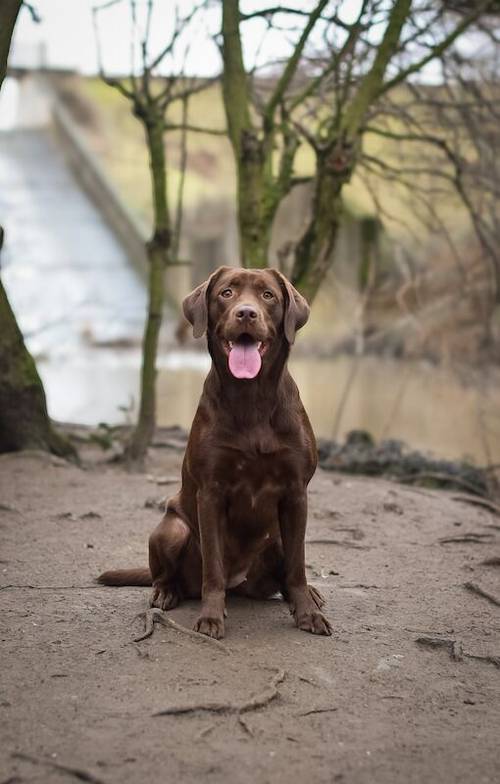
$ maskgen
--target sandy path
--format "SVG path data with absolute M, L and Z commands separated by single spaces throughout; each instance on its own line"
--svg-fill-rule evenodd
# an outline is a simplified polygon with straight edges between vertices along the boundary
M 132 618 L 147 606 L 148 588 L 111 589 L 92 585 L 92 579 L 104 568 L 145 563 L 147 535 L 160 517 L 158 510 L 145 507 L 145 500 L 174 492 L 177 484 L 159 487 L 142 475 L 130 475 L 92 459 L 85 471 L 31 454 L 0 457 L 1 617 L 2 629 L 0 783 L 81 781 L 120 782 L 288 782 L 364 784 L 402 782 L 497 782 L 500 768 L 500 668 L 480 659 L 453 660 L 446 649 L 423 648 L 414 641 L 423 635 L 461 641 L 466 654 L 500 656 L 500 607 L 462 587 L 469 580 L 500 597 L 500 568 L 480 563 L 500 553 L 500 522 L 487 511 L 455 501 L 449 495 L 409 489 L 383 481 L 341 477 L 319 471 L 312 483 L 308 537 L 337 543 L 307 545 L 310 581 L 321 586 L 335 630 L 332 638 L 317 638 L 295 630 L 284 603 L 230 600 L 225 652 L 162 625 L 144 642 L 131 641 L 143 628 Z M 175 706 L 208 702 L 242 703 L 266 689 L 280 669 L 285 672 L 275 700 L 246 714 L 200 712 L 154 717 L 157 712 Z M 154 475 L 178 475 L 181 453 L 156 449 L 149 471 Z M 191 628 L 198 609 L 193 601 L 171 613 L 178 622 Z M 480 534 L 478 542 L 442 544 L 439 539 L 470 533 Z

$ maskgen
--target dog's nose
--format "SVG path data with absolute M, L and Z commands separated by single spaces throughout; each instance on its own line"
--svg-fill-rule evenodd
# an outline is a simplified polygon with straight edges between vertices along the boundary
M 237 309 L 236 314 L 236 318 L 241 321 L 248 320 L 255 320 L 258 315 L 256 310 L 250 305 L 242 305 Z

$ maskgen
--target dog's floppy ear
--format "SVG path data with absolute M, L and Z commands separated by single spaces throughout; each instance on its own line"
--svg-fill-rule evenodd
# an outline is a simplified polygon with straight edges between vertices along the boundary
M 183 300 L 182 307 L 185 318 L 190 322 L 193 327 L 193 336 L 196 338 L 202 337 L 206 332 L 208 324 L 208 295 L 212 285 L 220 274 L 225 270 L 230 269 L 227 267 L 220 267 L 205 281 L 196 288 Z
M 285 296 L 284 334 L 290 346 L 294 343 L 296 331 L 305 325 L 309 317 L 310 311 L 310 307 L 306 300 L 295 288 L 281 272 L 273 269 L 272 271 L 278 279 Z

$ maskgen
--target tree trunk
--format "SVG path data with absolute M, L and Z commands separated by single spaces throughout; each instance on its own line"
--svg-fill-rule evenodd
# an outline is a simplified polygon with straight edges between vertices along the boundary
M 238 226 L 240 246 L 240 260 L 243 267 L 266 268 L 268 261 L 268 250 L 271 232 L 272 218 L 269 213 L 268 197 L 271 196 L 266 175 L 271 161 L 272 148 L 269 143 L 259 139 L 252 122 L 248 78 L 244 67 L 240 28 L 240 17 L 239 0 L 223 0 L 222 9 L 223 57 L 224 62 L 223 81 L 223 97 L 229 136 L 236 165 L 238 202 Z
M 33 448 L 47 450 L 62 456 L 75 456 L 76 452 L 70 443 L 57 433 L 52 427 L 47 411 L 45 393 L 33 359 L 27 349 L 11 308 L 5 291 L 0 280 L 0 452 L 5 452 Z
M 242 266 L 250 268 L 264 268 L 268 266 L 268 254 L 274 211 L 271 202 L 271 196 L 266 179 L 266 169 L 264 145 L 257 138 L 255 133 L 244 131 L 239 149 L 239 158 L 237 162 L 238 192 L 238 222 L 240 246 L 240 254 Z
M 311 304 L 314 299 L 331 263 L 343 211 L 341 194 L 344 184 L 349 180 L 352 164 L 350 156 L 340 153 L 337 146 L 330 154 L 317 153 L 316 174 L 312 199 L 310 220 L 303 234 L 293 249 L 292 282 Z
M 154 434 L 156 423 L 156 366 L 159 337 L 163 316 L 165 296 L 165 270 L 169 260 L 171 236 L 167 196 L 165 152 L 163 135 L 164 127 L 162 119 L 157 118 L 152 121 L 146 120 L 145 125 L 146 137 L 149 155 L 153 195 L 154 219 L 154 234 L 148 246 L 149 271 L 148 290 L 149 294 L 147 318 L 143 340 L 141 379 L 141 394 L 138 421 L 125 452 L 126 459 L 139 464 L 143 461 Z
M 7 68 L 7 63 L 11 42 L 13 32 L 19 11 L 22 4 L 22 0 L 1 0 L 0 5 L 0 90 L 4 79 Z
M 52 427 L 47 411 L 45 393 L 33 359 L 26 347 L 2 283 L 0 279 L 0 452 L 14 451 L 29 448 L 45 449 L 62 456 L 75 456 L 76 452 L 70 443 L 57 433 Z M 12 36 L 19 11 L 22 4 L 21 0 L 1 0 L 0 5 L 0 89 L 5 77 Z M 0 226 L 0 250 L 3 243 L 3 230 Z

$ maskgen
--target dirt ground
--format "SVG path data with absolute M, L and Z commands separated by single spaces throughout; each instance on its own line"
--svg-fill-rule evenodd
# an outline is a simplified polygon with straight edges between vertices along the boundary
M 135 616 L 147 607 L 149 589 L 99 587 L 92 581 L 104 568 L 145 565 L 147 536 L 161 516 L 155 501 L 176 491 L 182 452 L 173 448 L 154 449 L 147 474 L 129 474 L 108 463 L 97 449 L 87 450 L 84 470 L 35 452 L 0 457 L 1 610 L 0 783 L 84 781 L 104 784 L 158 781 L 243 783 L 290 782 L 360 784 L 498 782 L 500 775 L 500 660 L 500 606 L 463 586 L 470 582 L 500 598 L 500 524 L 491 512 L 454 499 L 453 494 L 406 488 L 386 481 L 347 477 L 318 471 L 311 485 L 307 556 L 309 579 L 325 593 L 334 631 L 332 638 L 310 636 L 295 629 L 284 602 L 229 599 L 226 638 L 222 646 L 157 624 L 152 637 L 134 643 L 144 626 Z M 188 602 L 170 613 L 178 623 L 191 629 L 197 613 L 197 602 Z M 224 703 L 225 709 L 155 715 L 170 708 Z M 434 648 L 416 641 L 423 637 L 452 642 Z

